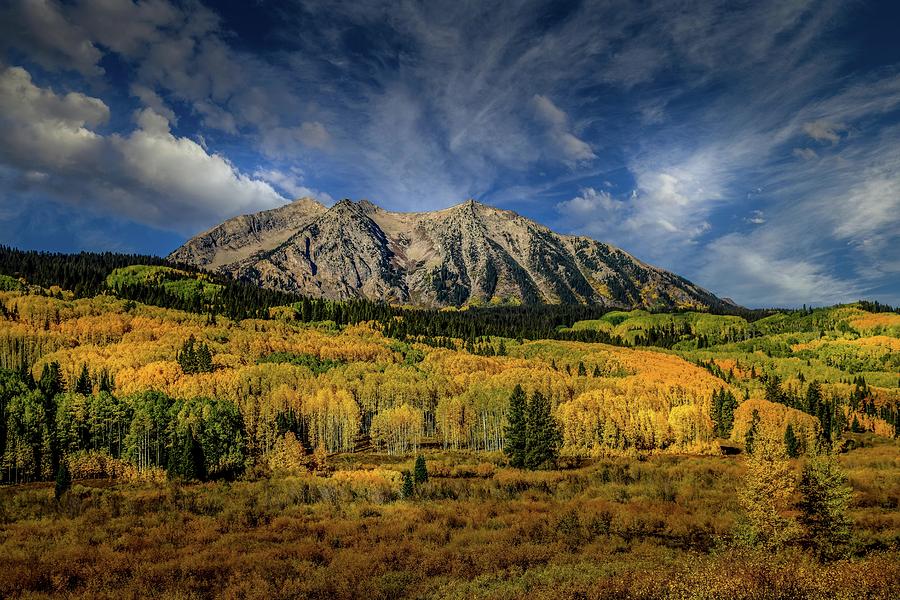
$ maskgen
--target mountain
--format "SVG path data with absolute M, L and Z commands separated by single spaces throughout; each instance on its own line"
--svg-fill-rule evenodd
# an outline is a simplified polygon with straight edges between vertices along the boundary
M 495 302 L 518 303 L 588 303 L 621 307 L 708 309 L 734 305 L 679 276 L 644 263 L 618 248 L 585 237 L 561 235 L 514 212 L 491 207 L 471 200 L 447 209 L 430 212 L 404 213 L 387 211 L 367 201 L 343 200 L 328 208 L 311 199 L 304 198 L 278 208 L 231 219 L 191 239 L 168 257 L 172 260 L 215 270 L 269 288 L 334 299 L 365 298 L 425 306 L 454 306 Z

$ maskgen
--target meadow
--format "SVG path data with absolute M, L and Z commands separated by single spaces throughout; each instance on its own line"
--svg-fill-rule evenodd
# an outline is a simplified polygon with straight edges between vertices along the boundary
M 158 597 L 293 598 L 886 598 L 896 597 L 900 578 L 897 544 L 900 540 L 900 454 L 897 442 L 865 434 L 854 436 L 857 448 L 838 457 L 854 489 L 850 515 L 853 521 L 852 549 L 847 558 L 822 564 L 798 543 L 770 553 L 737 545 L 733 534 L 742 514 L 736 496 L 744 470 L 742 457 L 658 455 L 640 461 L 623 458 L 584 460 L 559 470 L 528 472 L 507 468 L 502 455 L 424 451 L 430 480 L 417 486 L 413 497 L 402 500 L 398 483 L 387 474 L 413 468 L 411 459 L 366 453 L 332 457 L 327 475 L 308 474 L 208 483 L 77 481 L 61 501 L 55 501 L 51 483 L 0 488 L 0 595 L 11 597 L 121 598 L 142 596 L 151 588 Z

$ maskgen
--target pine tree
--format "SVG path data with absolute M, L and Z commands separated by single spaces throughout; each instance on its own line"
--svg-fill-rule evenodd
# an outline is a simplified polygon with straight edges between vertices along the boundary
M 59 500 L 65 492 L 71 488 L 71 476 L 67 461 L 65 459 L 61 460 L 57 471 L 55 483 L 55 496 L 56 500 Z
M 414 481 L 416 485 L 428 482 L 428 475 L 427 468 L 424 456 L 419 455 L 415 461 L 414 472 Z
M 851 426 L 851 432 L 856 433 L 864 433 L 865 429 L 861 425 L 856 415 L 854 415 L 853 420 Z
M 195 373 L 197 368 L 195 345 L 195 339 L 192 334 L 183 345 L 181 351 L 176 355 L 176 359 L 185 374 Z
M 789 423 L 786 427 L 784 435 L 784 443 L 787 456 L 791 458 L 795 458 L 799 456 L 800 451 L 799 442 L 794 432 L 792 425 Z
M 585 366 L 583 361 L 580 361 L 578 365 L 578 370 L 577 372 L 578 376 L 583 377 L 587 375 L 586 367 Z
M 738 405 L 736 399 L 731 391 L 723 391 L 720 415 L 721 421 L 721 437 L 726 438 L 730 436 L 733 428 L 734 420 L 734 413 Z
M 751 415 L 751 422 L 750 426 L 745 434 L 745 450 L 747 454 L 753 454 L 755 447 L 756 438 L 758 434 L 758 428 L 760 421 L 760 417 L 758 411 L 754 409 Z
M 197 372 L 212 372 L 213 370 L 212 355 L 206 342 L 199 345 L 196 354 L 196 366 Z
M 822 400 L 821 386 L 817 380 L 813 380 L 808 386 L 806 396 L 806 413 L 813 415 L 818 415 L 820 404 Z
M 721 389 L 715 389 L 712 394 L 710 416 L 715 425 L 715 432 L 717 437 L 724 437 L 722 423 L 722 404 Z
M 505 434 L 504 452 L 510 459 L 511 466 L 518 468 L 523 468 L 525 464 L 525 455 L 527 446 L 526 395 L 521 386 L 517 385 L 512 392 L 507 413 L 507 424 Z
M 536 469 L 545 465 L 552 464 L 556 459 L 561 438 L 558 426 L 550 411 L 550 403 L 539 391 L 535 391 L 529 404 L 526 416 L 526 439 L 525 466 L 530 469 Z
M 86 364 L 83 364 L 80 374 L 76 381 L 73 392 L 87 396 L 92 394 L 92 385 L 88 368 Z
M 593 377 L 600 377 L 601 375 L 601 373 L 598 365 L 595 365 L 593 372 Z
M 413 497 L 414 493 L 414 482 L 412 474 L 408 471 L 403 471 L 402 476 L 402 481 L 401 494 L 404 499 L 409 499 Z
M 38 386 L 45 398 L 51 399 L 63 391 L 63 379 L 59 363 L 54 361 L 44 365 Z
M 845 555 L 851 538 L 851 522 L 847 515 L 847 511 L 852 498 L 852 490 L 848 484 L 846 476 L 842 473 L 833 458 L 825 456 L 809 460 L 804 466 L 799 487 L 802 498 L 798 506 L 801 512 L 799 520 L 805 531 L 804 542 L 816 551 L 819 556 L 826 559 L 838 558 Z

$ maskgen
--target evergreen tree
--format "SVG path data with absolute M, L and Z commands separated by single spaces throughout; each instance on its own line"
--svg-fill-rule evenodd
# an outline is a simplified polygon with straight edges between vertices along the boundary
M 851 426 L 851 432 L 856 433 L 864 433 L 865 429 L 861 425 L 856 415 L 854 415 L 853 420 Z
M 88 368 L 86 364 L 83 364 L 80 374 L 75 383 L 74 392 L 87 396 L 92 394 L 92 385 Z
M 196 357 L 196 364 L 197 372 L 212 372 L 213 370 L 212 355 L 207 344 L 203 343 L 198 346 Z
M 425 458 L 420 454 L 415 461 L 414 472 L 414 481 L 416 485 L 428 482 L 428 475 Z
M 580 361 L 578 365 L 578 373 L 577 371 L 578 376 L 583 377 L 587 375 L 586 367 L 585 366 L 583 361 Z
M 44 365 L 38 386 L 45 398 L 51 399 L 63 391 L 63 380 L 59 363 L 54 361 Z
M 806 412 L 814 416 L 819 414 L 819 408 L 822 401 L 822 397 L 821 386 L 817 380 L 813 380 L 808 386 L 806 396 Z
M 598 365 L 595 365 L 593 372 L 593 377 L 600 377 L 601 375 L 601 373 Z
M 525 465 L 525 455 L 527 446 L 526 395 L 521 386 L 517 385 L 512 393 L 507 414 L 507 422 L 504 449 L 505 454 L 509 457 L 511 466 L 522 469 Z
M 784 403 L 784 397 L 780 385 L 780 378 L 776 375 L 772 375 L 767 379 L 765 389 L 765 399 L 770 402 L 777 403 Z
M 753 454 L 760 421 L 760 417 L 758 411 L 754 409 L 751 415 L 751 423 L 745 435 L 745 450 L 747 454 Z
M 414 480 L 412 474 L 408 471 L 403 471 L 402 476 L 402 481 L 401 494 L 404 499 L 409 499 L 413 497 L 414 493 Z
M 206 480 L 207 473 L 204 453 L 201 445 L 191 430 L 189 429 L 175 436 L 176 451 L 169 454 L 168 475 L 172 478 L 178 477 L 187 480 Z
M 195 373 L 197 367 L 195 345 L 195 339 L 192 334 L 184 343 L 180 351 L 176 355 L 176 359 L 185 374 Z
M 55 483 L 55 496 L 56 500 L 59 500 L 65 492 L 71 488 L 71 476 L 67 461 L 65 459 L 61 460 L 57 471 Z
M 720 389 L 715 389 L 712 394 L 710 413 L 710 417 L 715 425 L 714 430 L 717 437 L 724 437 L 723 432 L 721 410 L 722 412 L 722 400 L 720 392 Z
M 734 413 L 738 405 L 736 399 L 731 391 L 723 391 L 720 416 L 721 416 L 721 437 L 728 438 L 731 434 L 733 428 L 734 418 Z
M 530 469 L 535 469 L 553 463 L 557 456 L 561 438 L 558 426 L 551 412 L 549 400 L 544 397 L 540 392 L 535 391 L 529 404 L 526 416 L 526 439 L 525 466 Z
M 800 451 L 799 442 L 795 434 L 791 424 L 787 424 L 784 435 L 784 443 L 787 456 L 791 458 L 795 458 L 799 456 Z
M 799 519 L 805 530 L 804 542 L 823 558 L 832 559 L 845 555 L 851 536 L 851 521 L 846 514 L 852 497 L 852 491 L 845 477 L 832 457 L 817 457 L 805 463 L 799 486 L 801 497 L 799 507 L 801 514 Z

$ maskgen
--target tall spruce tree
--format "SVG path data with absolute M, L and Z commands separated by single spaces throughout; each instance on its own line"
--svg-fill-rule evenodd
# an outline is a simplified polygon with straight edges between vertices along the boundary
M 428 482 L 428 475 L 427 468 L 424 456 L 418 455 L 416 459 L 414 467 L 414 481 L 416 485 Z
M 522 469 L 525 465 L 525 457 L 527 446 L 527 424 L 526 420 L 527 402 L 526 395 L 521 386 L 517 385 L 512 392 L 507 413 L 507 424 L 505 434 L 504 452 L 509 457 L 511 466 Z
M 56 476 L 55 485 L 55 496 L 56 500 L 59 500 L 65 492 L 71 488 L 71 476 L 67 461 L 64 459 L 60 460 L 60 461 Z
M 536 469 L 554 462 L 557 456 L 561 438 L 558 426 L 551 412 L 549 400 L 542 395 L 539 391 L 535 391 L 529 404 L 526 416 L 526 439 L 525 466 L 530 469 Z
M 751 423 L 745 434 L 745 450 L 747 454 L 753 454 L 757 436 L 758 434 L 758 429 L 760 421 L 760 417 L 758 411 L 754 409 L 751 415 Z
M 736 399 L 731 391 L 723 391 L 721 402 L 720 418 L 721 436 L 726 438 L 730 436 L 733 428 L 734 420 L 734 413 L 738 405 Z
M 74 392 L 87 396 L 92 394 L 92 385 L 88 368 L 86 364 L 83 364 L 80 374 L 75 383 Z
M 786 427 L 784 435 L 784 439 L 785 451 L 788 457 L 795 458 L 799 456 L 800 450 L 799 442 L 794 432 L 792 425 L 789 423 Z
M 800 523 L 805 529 L 804 542 L 824 559 L 838 558 L 846 554 L 851 537 L 851 521 L 846 514 L 852 497 L 852 490 L 848 484 L 846 476 L 842 473 L 834 459 L 829 456 L 821 456 L 809 460 L 804 466 L 799 485 L 801 496 L 799 507 L 801 513 L 799 519 Z
M 403 471 L 402 476 L 402 481 L 401 494 L 404 499 L 409 499 L 413 497 L 415 489 L 413 475 L 408 471 Z

